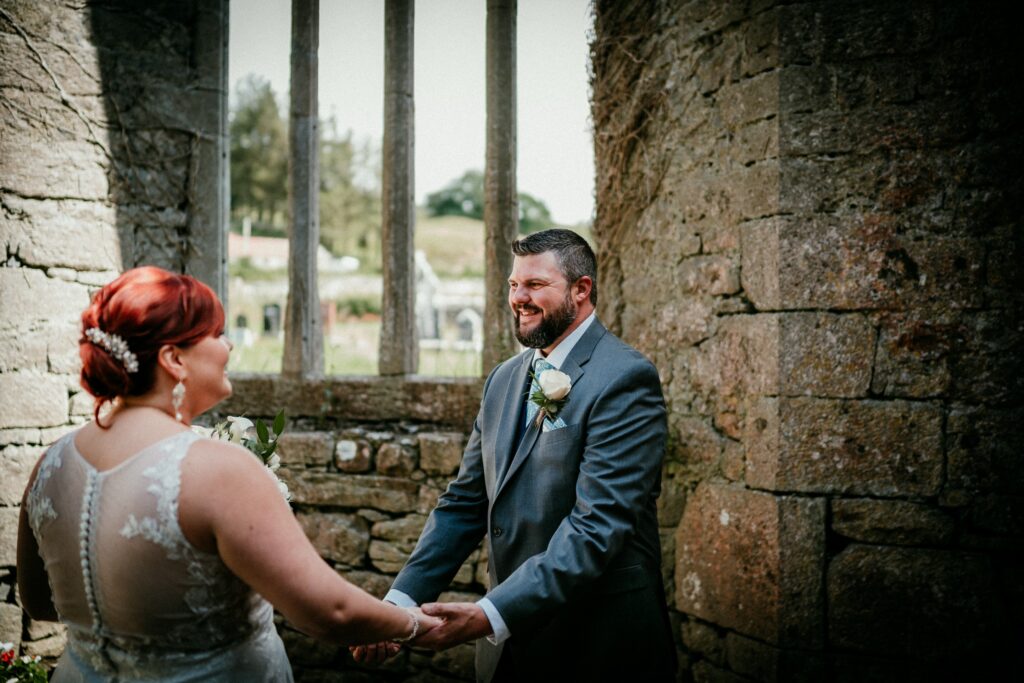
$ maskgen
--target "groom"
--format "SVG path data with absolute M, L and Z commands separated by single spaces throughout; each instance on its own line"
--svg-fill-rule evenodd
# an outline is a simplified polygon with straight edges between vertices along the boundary
M 442 649 L 477 638 L 477 679 L 484 681 L 580 680 L 675 680 L 675 654 L 662 585 L 656 507 L 666 434 L 665 412 L 658 373 L 647 359 L 606 330 L 594 315 L 597 293 L 595 255 L 585 240 L 571 231 L 553 228 L 513 242 L 514 264 L 509 280 L 509 303 L 514 314 L 517 339 L 529 349 L 494 368 L 485 384 L 482 402 L 459 472 L 430 515 L 415 550 L 385 599 L 404 606 L 434 601 L 483 537 L 488 538 L 490 591 L 478 603 L 436 603 L 423 605 L 423 612 L 443 617 L 446 623 L 420 638 L 417 645 Z M 566 374 L 571 384 L 567 395 L 546 413 L 530 403 L 544 394 L 530 378 L 552 368 Z M 544 385 L 557 384 L 558 375 L 548 375 Z

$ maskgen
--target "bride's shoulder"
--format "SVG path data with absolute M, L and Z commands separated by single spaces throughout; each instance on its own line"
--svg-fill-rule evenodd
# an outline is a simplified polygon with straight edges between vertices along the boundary
M 216 439 L 200 436 L 194 440 L 190 447 L 186 463 L 191 467 L 199 467 L 205 469 L 238 469 L 247 470 L 259 465 L 257 460 L 250 451 L 236 444 Z

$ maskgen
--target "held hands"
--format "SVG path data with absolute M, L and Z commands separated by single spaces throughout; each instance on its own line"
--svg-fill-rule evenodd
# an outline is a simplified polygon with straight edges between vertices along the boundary
M 482 608 L 474 603 L 428 603 L 416 609 L 420 620 L 420 628 L 416 638 L 410 642 L 415 646 L 439 650 L 446 650 L 459 644 L 492 634 L 492 626 Z M 378 664 L 397 654 L 401 649 L 401 644 L 388 641 L 374 644 L 349 647 L 353 657 L 358 663 Z
M 402 643 L 394 641 L 384 641 L 376 643 L 349 647 L 350 651 L 356 662 L 370 664 L 379 664 L 394 656 L 400 652 Z M 415 631 L 416 638 L 410 642 L 415 642 L 421 636 L 433 630 L 443 623 L 441 619 L 424 614 L 419 607 L 405 608 L 413 615 L 418 625 Z
M 437 650 L 445 650 L 465 642 L 489 635 L 493 632 L 491 624 L 482 608 L 476 603 L 461 602 L 463 603 L 427 603 L 422 606 L 423 613 L 430 616 L 439 617 L 442 621 L 436 628 L 416 638 L 415 645 Z

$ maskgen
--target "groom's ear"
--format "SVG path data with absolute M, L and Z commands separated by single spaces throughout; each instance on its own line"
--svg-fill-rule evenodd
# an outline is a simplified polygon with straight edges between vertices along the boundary
M 574 298 L 577 304 L 579 304 L 586 300 L 589 300 L 593 285 L 592 277 L 584 275 L 579 278 L 573 285 L 572 289 Z

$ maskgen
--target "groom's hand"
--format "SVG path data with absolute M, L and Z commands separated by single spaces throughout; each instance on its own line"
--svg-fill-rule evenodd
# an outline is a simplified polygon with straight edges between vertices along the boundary
M 415 646 L 441 650 L 491 634 L 493 630 L 490 622 L 482 608 L 474 603 L 427 603 L 421 607 L 424 614 L 441 618 L 442 624 L 414 640 Z

